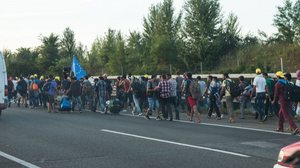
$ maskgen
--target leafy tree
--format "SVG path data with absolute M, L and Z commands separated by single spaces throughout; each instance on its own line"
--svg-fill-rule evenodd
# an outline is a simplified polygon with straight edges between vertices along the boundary
M 116 37 L 116 41 L 117 49 L 115 53 L 111 53 L 109 56 L 109 60 L 106 66 L 110 73 L 115 74 L 121 74 L 121 71 L 124 66 L 125 68 L 126 62 L 126 56 L 125 45 L 125 41 L 122 36 L 121 32 L 119 31 Z
M 60 43 L 61 43 L 61 45 L 60 54 L 62 58 L 72 58 L 76 53 L 76 46 L 75 35 L 74 31 L 72 31 L 68 26 L 63 32 L 63 36 Z
M 187 55 L 183 55 L 183 59 L 187 65 L 189 64 L 193 66 L 193 67 L 197 66 L 199 62 L 204 62 L 207 68 L 212 68 L 212 66 L 220 57 L 219 53 L 220 47 L 216 45 L 216 40 L 220 32 L 219 26 L 222 21 L 221 7 L 219 1 L 220 0 L 189 0 L 185 2 L 184 9 L 186 13 L 184 18 L 183 37 L 187 44 L 185 45 L 190 45 L 189 51 L 186 51 Z
M 143 72 L 140 72 L 140 70 L 143 65 L 143 61 L 144 61 L 142 56 L 143 52 L 143 39 L 142 34 L 136 31 L 130 31 L 130 32 L 129 36 L 127 40 L 126 53 L 126 63 L 125 67 L 123 64 L 123 73 L 129 71 L 127 72 L 132 72 L 136 74 L 139 74 Z
M 101 66 L 105 66 L 108 62 L 109 61 L 109 57 L 110 55 L 115 53 L 117 49 L 116 38 L 116 31 L 110 28 L 109 28 L 107 33 L 105 33 L 105 36 L 103 40 L 102 46 L 100 50 L 100 64 Z
M 293 6 L 293 1 L 289 0 L 285 0 L 283 6 L 277 6 L 278 13 L 274 15 L 273 24 L 278 29 L 278 33 L 274 35 L 276 38 L 285 43 L 293 44 L 299 37 L 300 25 L 299 27 L 300 19 L 300 0 L 297 0 Z
M 41 42 L 43 43 L 41 47 L 40 48 L 40 54 L 38 58 L 38 63 L 39 69 L 41 73 L 46 73 L 51 66 L 55 66 L 56 62 L 60 59 L 60 57 L 58 53 L 59 41 L 59 36 L 52 33 L 51 33 L 49 37 L 41 36 L 40 37 Z

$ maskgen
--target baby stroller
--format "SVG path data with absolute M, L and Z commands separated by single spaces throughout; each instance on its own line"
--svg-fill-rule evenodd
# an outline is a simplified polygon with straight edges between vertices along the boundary
M 114 114 L 118 114 L 123 108 L 122 102 L 118 99 L 117 98 L 113 100 L 110 100 L 106 101 L 106 109 L 105 113 L 107 113 L 109 110 L 109 112 Z

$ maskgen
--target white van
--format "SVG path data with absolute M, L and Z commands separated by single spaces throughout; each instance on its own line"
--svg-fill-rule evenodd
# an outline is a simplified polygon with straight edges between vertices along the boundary
M 2 110 L 6 109 L 8 104 L 8 100 L 7 98 L 8 92 L 7 75 L 5 60 L 3 55 L 1 51 L 0 52 L 0 117 L 1 115 Z

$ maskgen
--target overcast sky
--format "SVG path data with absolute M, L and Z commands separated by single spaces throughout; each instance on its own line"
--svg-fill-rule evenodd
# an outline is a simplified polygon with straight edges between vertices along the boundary
M 37 37 L 41 34 L 47 37 L 52 32 L 61 36 L 63 31 L 66 27 L 70 27 L 75 33 L 76 42 L 80 41 L 90 49 L 92 43 L 97 36 L 103 36 L 109 27 L 122 31 L 124 35 L 128 34 L 129 30 L 137 30 L 142 31 L 142 18 L 148 14 L 148 9 L 152 4 L 156 4 L 164 0 L 1 0 L 0 19 L 0 49 L 7 48 L 13 51 L 21 47 L 35 47 L 42 44 Z M 224 16 L 228 16 L 229 11 L 237 14 L 240 25 L 242 28 L 242 33 L 246 34 L 250 31 L 256 35 L 258 29 L 264 31 L 268 34 L 276 33 L 277 29 L 272 26 L 272 22 L 273 16 L 276 12 L 276 6 L 281 6 L 284 0 L 219 0 L 223 9 Z M 174 4 L 177 12 L 182 9 L 185 0 L 174 0 Z

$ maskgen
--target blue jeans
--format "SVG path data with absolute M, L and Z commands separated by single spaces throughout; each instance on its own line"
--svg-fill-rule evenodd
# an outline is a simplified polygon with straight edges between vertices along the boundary
M 209 107 L 205 100 L 201 101 L 199 98 L 197 101 L 197 110 L 200 114 L 201 112 L 200 106 L 202 106 L 199 104 L 203 103 L 202 104 L 208 111 Z
M 260 118 L 262 121 L 262 117 L 264 116 L 264 102 L 266 97 L 266 93 L 257 93 L 255 100 L 255 107 L 254 107 L 260 114 Z
M 181 95 L 181 91 L 177 91 L 178 105 L 179 107 L 179 103 L 182 107 L 182 110 L 184 110 L 184 106 L 183 101 Z
M 41 98 L 41 102 L 42 104 L 46 104 L 46 100 L 45 93 L 43 91 L 41 94 L 40 92 Z
M 156 107 L 154 108 L 159 109 L 159 102 L 157 98 L 148 98 L 149 108 L 150 111 L 154 110 L 153 109 L 154 104 L 155 106 Z
M 31 91 L 30 96 L 30 101 L 29 99 L 30 103 L 31 108 L 32 106 L 37 107 L 39 102 L 39 94 L 33 94 Z
M 79 109 L 80 112 L 81 110 L 81 96 L 76 96 L 78 97 L 72 96 L 72 111 L 74 111 L 75 106 L 75 102 L 77 98 L 77 100 Z
M 176 118 L 179 118 L 179 111 L 178 106 L 178 102 L 176 97 L 170 97 L 170 103 L 174 105 L 175 109 Z M 168 110 L 166 113 L 168 114 Z
M 136 108 L 140 114 L 141 113 L 142 113 L 141 109 L 139 105 L 139 98 L 138 98 L 133 95 L 133 100 L 135 104 L 135 106 L 133 111 L 134 113 Z
M 104 111 L 105 107 L 105 99 L 107 98 L 103 97 L 99 97 L 95 98 L 94 107 L 94 111 L 96 111 L 97 107 L 97 103 L 99 99 L 99 101 L 101 106 L 103 111 Z

